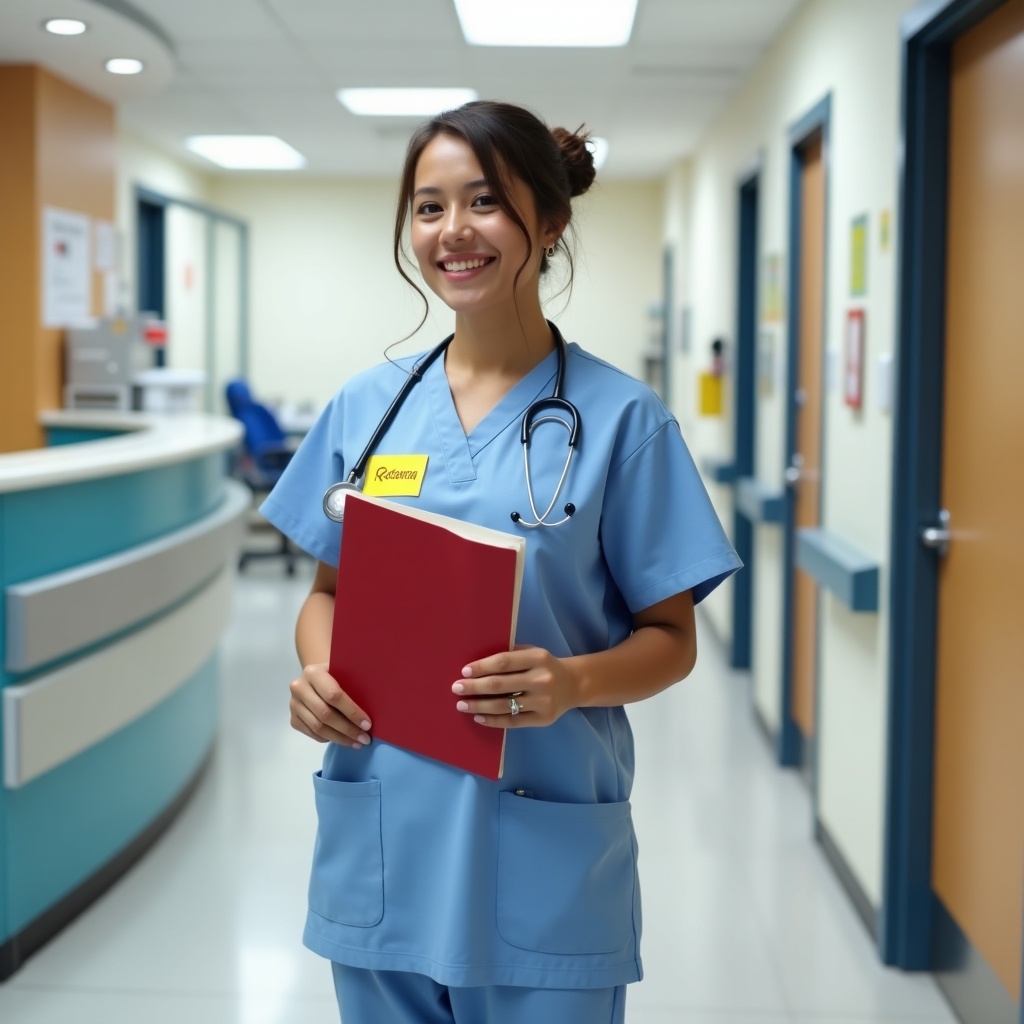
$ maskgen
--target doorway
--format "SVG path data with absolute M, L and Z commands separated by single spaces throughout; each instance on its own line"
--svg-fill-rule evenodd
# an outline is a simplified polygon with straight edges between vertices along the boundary
M 900 413 L 898 420 L 894 520 L 889 808 L 882 955 L 890 964 L 931 968 L 964 1021 L 1005 1024 L 1021 1021 L 1021 968 L 1024 949 L 1024 743 L 1023 635 L 1019 625 L 1024 551 L 1016 510 L 1024 499 L 1024 466 L 1017 453 L 1024 442 L 1024 414 L 1019 385 L 1024 378 L 1024 301 L 1018 271 L 1024 263 L 1024 136 L 1024 0 L 962 2 L 948 3 L 905 39 L 908 90 Z
M 228 380 L 248 376 L 248 228 L 244 222 L 205 205 L 161 195 L 139 187 L 136 191 L 138 218 L 138 309 L 159 314 L 168 324 L 168 342 L 163 364 L 170 368 L 201 370 L 205 373 L 204 407 L 207 412 L 225 413 L 224 389 Z
M 796 565 L 796 531 L 820 525 L 825 288 L 826 226 L 830 100 L 828 96 L 790 130 L 790 192 L 789 273 L 787 465 L 785 475 L 787 489 L 784 570 L 784 620 L 782 698 L 779 760 L 781 764 L 801 766 L 813 780 L 813 746 L 815 734 L 818 631 L 818 589 L 815 579 Z

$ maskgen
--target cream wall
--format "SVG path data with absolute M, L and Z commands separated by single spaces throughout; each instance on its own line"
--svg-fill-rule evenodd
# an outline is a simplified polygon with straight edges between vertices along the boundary
M 247 220 L 251 230 L 251 305 L 250 362 L 253 387 L 262 395 L 291 402 L 324 403 L 348 377 L 382 360 L 385 348 L 416 329 L 423 307 L 417 295 L 398 275 L 391 254 L 396 182 L 384 180 L 320 180 L 233 176 L 215 179 L 210 195 L 214 205 Z M 596 187 L 578 203 L 576 275 L 571 299 L 553 293 L 546 308 L 567 336 L 633 373 L 642 372 L 647 306 L 659 296 L 663 191 L 660 183 L 608 182 Z M 394 355 L 423 349 L 452 329 L 451 312 L 435 303 L 421 333 L 392 350 Z M 557 293 L 560 281 L 555 270 L 546 291 Z
M 825 348 L 829 367 L 824 392 L 823 525 L 873 557 L 882 567 L 880 613 L 850 613 L 827 593 L 821 602 L 818 693 L 818 814 L 870 900 L 877 906 L 881 900 L 887 682 L 887 583 L 893 419 L 880 406 L 876 378 L 879 357 L 894 352 L 896 269 L 891 245 L 883 252 L 878 231 L 881 212 L 887 211 L 895 226 L 900 92 L 900 19 L 913 0 L 810 0 L 798 11 L 687 164 L 676 169 L 667 187 L 665 237 L 686 249 L 676 290 L 692 304 L 694 354 L 678 361 L 676 374 L 684 400 L 693 395 L 711 337 L 734 339 L 738 179 L 756 158 L 762 160 L 759 256 L 779 255 L 785 267 L 788 244 L 788 129 L 830 93 L 831 133 L 828 186 Z M 770 727 L 777 730 L 780 716 L 783 560 L 781 530 L 763 525 L 757 529 L 752 670 L 756 707 Z M 773 394 L 759 397 L 757 413 L 757 476 L 780 489 L 786 456 L 785 324 L 762 327 L 774 333 L 777 362 Z M 843 403 L 839 378 L 845 316 L 851 305 L 866 311 L 864 409 L 856 413 Z M 700 420 L 683 400 L 678 411 L 684 422 L 693 422 L 692 444 L 698 456 L 729 456 L 732 450 L 732 410 L 719 420 Z M 850 298 L 850 222 L 861 213 L 869 216 L 868 292 L 863 299 Z M 724 511 L 731 500 L 725 488 L 712 487 L 717 504 Z

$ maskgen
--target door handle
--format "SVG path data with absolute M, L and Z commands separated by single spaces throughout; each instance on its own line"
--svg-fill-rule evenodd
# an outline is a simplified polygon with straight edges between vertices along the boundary
M 795 452 L 792 456 L 790 465 L 784 471 L 784 479 L 786 484 L 790 486 L 794 486 L 801 480 L 802 476 L 803 457 L 801 453 Z
M 927 547 L 937 551 L 940 557 L 945 557 L 948 553 L 949 545 L 952 535 L 950 528 L 950 512 L 946 509 L 941 509 L 938 514 L 939 523 L 938 527 L 927 527 L 922 529 L 920 535 L 922 543 Z

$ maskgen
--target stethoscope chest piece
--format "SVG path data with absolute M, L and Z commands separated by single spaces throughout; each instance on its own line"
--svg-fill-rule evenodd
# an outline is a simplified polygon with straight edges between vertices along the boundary
M 361 493 L 360 487 L 352 482 L 347 481 L 337 483 L 328 488 L 323 497 L 323 509 L 328 518 L 338 523 L 344 523 L 344 508 L 347 495 L 351 492 Z

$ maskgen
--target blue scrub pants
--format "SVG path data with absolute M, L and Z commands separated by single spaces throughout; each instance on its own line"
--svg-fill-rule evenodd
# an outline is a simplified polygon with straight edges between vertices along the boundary
M 508 1024 L 625 1024 L 625 987 L 563 990 L 500 986 L 449 988 L 424 975 L 408 972 L 366 970 L 333 963 L 332 965 L 342 1024 Z

